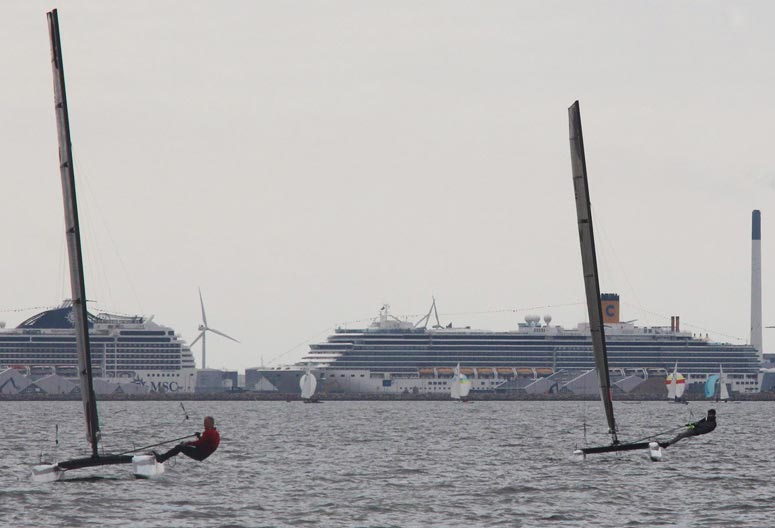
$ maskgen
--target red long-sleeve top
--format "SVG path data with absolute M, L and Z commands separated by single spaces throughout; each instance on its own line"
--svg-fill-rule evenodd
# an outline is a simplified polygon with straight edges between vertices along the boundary
M 212 429 L 205 429 L 198 440 L 190 442 L 188 444 L 198 448 L 206 457 L 213 453 L 218 448 L 220 441 L 220 437 L 218 431 L 214 428 Z

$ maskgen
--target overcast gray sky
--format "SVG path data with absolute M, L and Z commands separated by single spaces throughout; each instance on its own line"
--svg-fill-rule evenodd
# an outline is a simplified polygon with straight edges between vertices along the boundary
M 241 345 L 214 336 L 208 340 L 208 366 L 238 368 L 299 360 L 309 340 L 322 340 L 338 323 L 371 318 L 386 301 L 396 314 L 421 314 L 436 295 L 443 322 L 497 330 L 512 328 L 529 313 L 552 313 L 555 322 L 570 327 L 586 318 L 569 157 L 567 106 L 580 99 L 603 290 L 621 293 L 623 318 L 651 325 L 669 325 L 669 315 L 680 314 L 684 328 L 735 343 L 748 342 L 751 209 L 762 209 L 764 324 L 775 324 L 773 264 L 775 169 L 772 153 L 775 81 L 775 4 L 768 2 L 431 2 L 277 2 L 19 2 L 0 5 L 0 137 L 3 183 L 0 199 L 4 252 L 0 263 L 1 319 L 14 326 L 37 311 L 24 308 L 57 305 L 68 293 L 46 10 L 59 8 L 84 243 L 90 308 L 151 315 L 193 341 L 200 318 L 197 286 L 202 288 L 210 325 L 241 340 Z

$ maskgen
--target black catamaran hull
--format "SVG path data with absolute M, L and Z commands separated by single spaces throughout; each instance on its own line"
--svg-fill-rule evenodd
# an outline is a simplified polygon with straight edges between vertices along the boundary
M 617 444 L 613 445 L 596 447 L 585 448 L 578 450 L 585 454 L 592 454 L 614 452 L 648 449 L 650 447 L 650 443 L 646 442 L 641 442 L 639 443 Z
M 124 464 L 131 464 L 134 477 L 146 479 L 156 478 L 164 474 L 164 465 L 156 462 L 155 456 L 147 454 L 139 455 L 130 455 L 120 454 L 118 455 L 105 455 L 97 457 L 87 457 L 50 464 L 40 464 L 33 467 L 32 474 L 33 481 L 42 483 L 58 481 L 66 471 L 91 467 Z
M 574 451 L 574 455 L 582 460 L 589 454 L 595 454 L 610 453 L 640 450 L 647 450 L 649 458 L 653 461 L 659 461 L 662 457 L 662 453 L 661 449 L 665 445 L 655 442 L 633 442 L 635 443 L 618 444 L 614 444 L 607 446 L 603 446 L 578 449 Z
M 61 462 L 55 464 L 62 470 L 69 470 L 108 465 L 125 464 L 132 463 L 134 457 L 130 455 L 107 455 L 105 456 L 80 458 Z

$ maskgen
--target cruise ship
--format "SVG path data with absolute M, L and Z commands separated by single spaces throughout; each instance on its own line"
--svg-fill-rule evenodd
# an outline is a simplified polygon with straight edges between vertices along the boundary
M 387 305 L 381 307 L 378 317 L 366 328 L 338 328 L 325 342 L 313 344 L 301 362 L 290 366 L 246 369 L 245 389 L 298 394 L 302 370 L 309 364 L 318 378 L 322 392 L 383 393 L 449 393 L 454 367 L 459 364 L 461 372 L 472 380 L 472 391 L 522 391 L 529 394 L 568 392 L 576 394 L 598 394 L 589 326 L 585 322 L 568 329 L 551 324 L 551 316 L 528 315 L 510 331 L 490 331 L 445 326 L 440 323 L 434 300 L 428 313 L 414 324 L 391 315 Z M 763 373 L 763 352 L 761 286 L 761 212 L 755 209 L 752 213 L 751 248 L 751 325 L 750 346 L 716 342 L 681 330 L 679 316 L 671 317 L 671 326 L 636 326 L 633 321 L 620 321 L 620 298 L 616 293 L 601 294 L 610 373 L 614 389 L 629 392 L 643 389 L 643 393 L 664 391 L 665 376 L 677 365 L 686 380 L 689 392 L 700 392 L 710 376 L 724 372 L 728 390 L 737 393 L 758 393 L 765 377 L 765 391 L 775 387 L 775 369 Z M 436 324 L 428 327 L 433 314 Z
M 377 318 L 366 328 L 338 328 L 325 342 L 312 344 L 307 355 L 296 365 L 282 367 L 249 369 L 246 373 L 246 389 L 274 390 L 284 393 L 298 393 L 303 366 L 312 365 L 323 392 L 367 393 L 448 393 L 454 367 L 459 363 L 462 372 L 472 379 L 472 391 L 520 390 L 529 393 L 544 393 L 566 389 L 571 393 L 585 387 L 595 393 L 597 386 L 579 382 L 595 368 L 588 323 L 581 323 L 570 329 L 551 324 L 551 317 L 528 316 L 512 331 L 488 331 L 440 325 L 437 314 L 435 326 L 428 324 L 436 310 L 435 301 L 428 314 L 416 323 L 401 320 L 391 315 L 388 306 L 382 306 Z M 732 392 L 749 393 L 759 391 L 760 355 L 754 346 L 720 343 L 680 330 L 680 317 L 672 317 L 670 327 L 640 327 L 631 322 L 621 322 L 619 316 L 619 295 L 602 294 L 611 375 L 625 391 L 651 378 L 659 378 L 663 384 L 666 375 L 677 362 L 691 389 L 693 384 L 696 389 L 722 367 Z
M 122 382 L 139 384 L 154 392 L 194 392 L 196 381 L 195 363 L 190 348 L 172 328 L 158 324 L 150 317 L 117 315 L 106 313 L 89 314 L 89 321 L 92 367 L 95 376 Z M 14 328 L 0 328 L 0 369 L 15 368 L 33 377 L 55 374 L 76 379 L 78 362 L 71 301 L 65 301 L 62 305 L 39 313 L 27 319 Z

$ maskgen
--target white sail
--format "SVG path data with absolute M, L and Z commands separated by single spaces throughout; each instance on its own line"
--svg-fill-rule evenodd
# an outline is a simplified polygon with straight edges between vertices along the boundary
M 730 399 L 730 396 L 728 391 L 727 384 L 725 380 L 721 380 L 720 383 L 720 400 L 721 400 L 725 401 Z
M 686 381 L 682 374 L 678 373 L 675 375 L 677 376 L 675 394 L 676 399 L 681 399 L 686 389 Z
M 315 377 L 311 372 L 308 365 L 305 374 L 301 377 L 300 381 L 301 395 L 302 399 L 307 400 L 311 399 L 314 394 L 316 389 L 317 381 Z
M 720 384 L 719 400 L 726 401 L 730 399 L 730 397 L 727 386 L 727 379 L 726 374 L 723 373 L 723 369 L 720 364 L 720 369 L 719 386 Z
M 672 374 L 668 375 L 667 380 L 668 400 L 674 400 L 676 397 L 677 373 L 677 362 L 676 362 L 674 370 Z
M 677 371 L 677 361 L 674 367 L 674 371 L 668 376 L 666 381 L 668 386 L 668 400 L 680 400 L 685 392 L 686 384 L 684 376 Z
M 460 368 L 459 363 L 455 368 L 453 377 L 451 382 L 450 393 L 451 398 L 455 400 L 459 400 L 462 396 L 461 391 L 461 379 Z
M 460 397 L 463 399 L 467 398 L 468 395 L 472 387 L 472 383 L 470 379 L 465 375 L 461 373 L 459 384 Z

